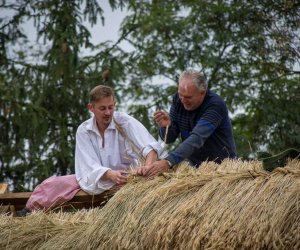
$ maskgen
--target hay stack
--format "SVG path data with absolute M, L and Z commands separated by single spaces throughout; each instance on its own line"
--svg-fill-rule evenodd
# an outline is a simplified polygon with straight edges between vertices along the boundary
M 15 218 L 7 216 L 0 217 L 0 249 L 154 249 L 300 249 L 300 160 L 289 161 L 285 168 L 277 168 L 271 173 L 264 171 L 260 162 L 225 161 L 220 166 L 213 163 L 205 163 L 197 170 L 190 168 L 186 164 L 182 164 L 175 173 L 168 173 L 151 180 L 136 178 L 119 191 L 102 209 L 84 210 L 74 213 L 54 213 L 47 215 L 40 213 L 34 213 L 24 218 Z

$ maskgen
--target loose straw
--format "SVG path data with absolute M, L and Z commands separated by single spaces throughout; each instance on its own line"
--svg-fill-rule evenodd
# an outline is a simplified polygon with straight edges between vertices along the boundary
M 103 208 L 77 211 L 73 213 L 69 212 L 45 213 L 41 211 L 32 213 L 24 218 L 17 218 L 5 215 L 0 215 L 0 249 L 64 250 L 69 249 L 129 249 L 133 250 L 146 249 L 160 250 L 165 249 L 281 249 L 300 249 L 300 187 L 299 183 L 300 171 L 300 160 L 289 161 L 284 168 L 277 168 L 271 172 L 265 171 L 261 161 L 224 160 L 220 165 L 213 162 L 205 162 L 197 169 L 185 162 L 180 163 L 174 173 L 170 172 L 151 179 L 137 178 L 133 179 L 118 191 Z
M 167 137 L 168 133 L 169 125 L 167 125 L 164 139 L 164 143 L 167 144 L 166 141 L 167 141 Z

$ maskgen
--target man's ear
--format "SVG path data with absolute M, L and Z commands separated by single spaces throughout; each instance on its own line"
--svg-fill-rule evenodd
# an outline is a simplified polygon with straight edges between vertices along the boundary
M 94 112 L 94 108 L 92 103 L 88 103 L 88 105 L 87 105 L 90 112 Z

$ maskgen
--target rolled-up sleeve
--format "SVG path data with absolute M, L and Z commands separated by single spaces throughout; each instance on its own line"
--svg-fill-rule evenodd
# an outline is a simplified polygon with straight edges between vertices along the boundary
M 126 130 L 126 134 L 139 150 L 145 159 L 151 150 L 155 150 L 158 155 L 158 158 L 164 158 L 167 154 L 160 144 L 139 121 L 132 117 L 128 117 L 127 123 L 122 126 Z
M 146 146 L 144 147 L 143 151 L 143 155 L 146 159 L 146 157 L 149 153 L 149 152 L 153 150 L 156 151 L 157 154 L 159 159 L 163 159 L 164 158 L 168 155 L 166 151 L 167 150 L 164 150 L 161 146 L 159 142 L 155 141 L 151 143 L 150 143 Z

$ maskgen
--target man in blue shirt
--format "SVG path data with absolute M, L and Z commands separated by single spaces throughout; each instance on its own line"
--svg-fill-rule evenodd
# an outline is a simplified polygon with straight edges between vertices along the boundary
M 173 143 L 179 135 L 182 141 L 179 146 L 164 159 L 143 167 L 139 173 L 145 176 L 153 176 L 166 171 L 182 161 L 187 160 L 194 166 L 198 167 L 204 161 L 213 161 L 219 163 L 226 158 L 236 158 L 236 150 L 233 136 L 231 123 L 228 114 L 228 110 L 225 103 L 222 98 L 208 89 L 206 80 L 203 74 L 195 70 L 187 70 L 180 75 L 179 80 L 178 92 L 174 96 L 169 114 L 163 111 L 158 111 L 154 113 L 154 119 L 159 127 L 159 133 L 161 138 L 167 143 Z

